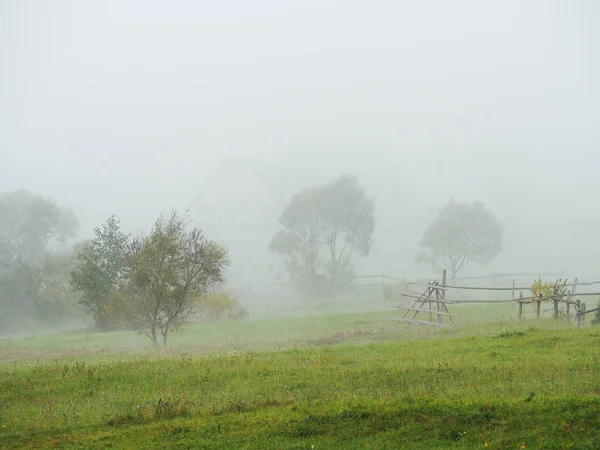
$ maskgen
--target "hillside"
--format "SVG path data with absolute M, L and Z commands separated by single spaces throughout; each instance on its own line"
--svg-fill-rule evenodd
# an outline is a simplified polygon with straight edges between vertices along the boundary
M 349 334 L 348 339 L 315 341 L 280 351 L 237 351 L 233 348 L 205 355 L 183 348 L 158 353 L 64 354 L 53 358 L 0 363 L 0 448 L 37 448 L 59 446 L 63 448 L 328 448 L 593 448 L 600 438 L 600 362 L 597 351 L 600 340 L 599 329 L 540 328 L 529 323 L 508 330 L 494 325 L 468 335 L 430 339 L 371 342 L 363 336 Z

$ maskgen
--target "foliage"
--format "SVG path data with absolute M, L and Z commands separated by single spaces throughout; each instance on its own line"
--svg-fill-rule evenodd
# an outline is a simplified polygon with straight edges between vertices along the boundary
M 129 328 L 149 337 L 154 345 L 158 345 L 159 332 L 162 337 L 163 345 L 167 345 L 168 331 L 175 330 L 193 315 L 198 305 L 197 299 L 207 294 L 214 284 L 223 280 L 222 276 L 224 268 L 229 262 L 226 249 L 205 237 L 200 229 L 191 225 L 188 218 L 173 211 L 168 218 L 161 216 L 157 219 L 149 236 L 133 244 L 130 265 L 130 279 L 126 290 L 128 295 L 127 324 Z
M 130 309 L 134 306 L 131 301 L 131 298 L 126 289 L 121 288 L 111 292 L 111 293 L 103 304 L 102 316 L 105 318 L 106 325 L 109 330 L 126 330 L 130 329 L 129 320 L 133 313 Z
M 473 263 L 486 265 L 502 251 L 503 228 L 494 214 L 478 201 L 472 203 L 451 201 L 442 208 L 438 216 L 428 227 L 419 245 L 426 250 L 418 255 L 417 261 L 434 267 L 441 266 L 449 270 L 454 285 L 457 275 L 460 270 Z
M 57 206 L 53 200 L 22 190 L 0 194 L 0 263 L 9 264 L 17 259 L 27 264 L 38 264 L 48 250 L 48 246 L 53 244 L 57 245 L 64 244 L 70 239 L 74 238 L 78 230 L 78 223 L 73 213 L 69 209 Z
M 239 320 L 245 318 L 246 313 L 241 307 L 238 299 L 230 294 L 229 292 L 215 292 L 204 296 L 199 299 L 199 302 L 197 314 L 198 319 L 203 322 L 218 322 L 225 319 L 228 320 Z
M 536 299 L 540 299 L 543 301 L 547 301 L 556 298 L 564 298 L 567 294 L 567 280 L 558 279 L 553 283 L 547 282 L 543 283 L 540 276 L 538 279 L 533 282 L 530 290 L 532 294 L 532 302 L 535 303 Z
M 83 244 L 83 249 L 78 255 L 79 265 L 71 274 L 71 285 L 74 290 L 81 293 L 81 304 L 94 319 L 97 327 L 101 329 L 108 329 L 108 319 L 106 315 L 106 304 L 109 298 L 125 281 L 128 259 L 128 244 L 131 237 L 121 231 L 120 222 L 112 214 L 104 225 L 95 229 L 95 238 Z
M 0 333 L 9 328 L 12 324 L 25 319 L 31 316 L 34 309 L 34 303 L 38 292 L 40 271 L 38 267 L 34 265 L 25 263 L 18 259 L 10 265 L 11 266 L 0 274 Z
M 0 194 L 0 332 L 21 320 L 33 317 L 39 300 L 38 293 L 44 268 L 44 260 L 47 254 L 54 249 L 64 246 L 74 237 L 78 229 L 77 219 L 69 209 L 57 206 L 53 200 L 22 190 Z
M 78 245 L 73 251 L 50 253 L 43 259 L 39 274 L 39 285 L 34 306 L 34 314 L 37 319 L 53 324 L 57 324 L 71 320 L 83 318 L 84 312 L 80 305 L 81 295 L 71 289 L 70 280 L 70 274 L 76 268 L 78 260 L 77 258 L 78 252 L 82 250 L 82 246 Z
M 552 294 L 553 283 L 543 283 L 540 277 L 533 282 L 530 290 L 532 294 L 532 302 L 535 303 L 536 299 L 540 298 L 546 300 L 550 298 Z
M 268 246 L 270 251 L 283 257 L 285 262 L 285 267 L 292 283 L 306 294 L 315 295 L 331 295 L 350 285 L 353 279 L 352 259 L 356 256 L 365 257 L 369 254 L 374 228 L 374 201 L 366 195 L 364 188 L 360 186 L 356 177 L 348 175 L 343 175 L 328 184 L 310 187 L 294 195 L 284 210 L 279 222 L 283 228 L 274 237 Z
M 567 294 L 567 280 L 557 279 L 554 283 L 546 282 L 547 283 L 542 282 L 541 277 L 537 277 L 539 278 L 533 282 L 530 289 L 532 296 L 531 302 L 535 310 L 537 307 L 537 301 L 539 298 L 542 302 L 556 299 L 563 299 Z M 559 313 L 564 314 L 564 311 Z

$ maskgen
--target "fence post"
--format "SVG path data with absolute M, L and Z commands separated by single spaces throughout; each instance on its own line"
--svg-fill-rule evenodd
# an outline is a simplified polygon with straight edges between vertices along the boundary
M 445 290 L 447 282 L 447 273 L 446 269 L 444 269 L 442 275 L 442 286 L 443 290 L 441 292 L 442 301 L 445 301 L 446 295 L 446 290 Z M 441 315 L 437 314 L 437 316 L 436 320 L 438 324 L 441 324 Z M 440 309 L 440 302 L 436 302 L 436 309 L 439 313 Z
M 581 324 L 580 328 L 583 328 L 585 325 L 585 321 L 586 307 L 586 303 L 582 303 L 581 306 Z
M 540 293 L 538 298 L 536 301 L 536 317 L 539 321 L 540 317 L 540 313 L 542 297 L 542 294 Z
M 518 300 L 519 308 L 519 320 L 522 320 L 523 312 L 523 295 L 521 291 L 520 294 L 520 299 Z
M 570 320 L 570 310 L 571 294 L 571 290 L 567 291 L 567 296 L 566 315 L 566 323 L 569 324 Z

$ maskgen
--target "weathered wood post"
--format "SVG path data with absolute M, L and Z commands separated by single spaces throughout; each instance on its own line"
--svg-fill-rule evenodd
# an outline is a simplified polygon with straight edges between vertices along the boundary
M 576 293 L 578 281 L 578 277 L 575 277 L 573 281 L 573 285 L 571 291 L 572 300 L 575 301 L 576 299 Z M 578 322 L 579 318 L 578 314 L 580 310 L 580 302 L 578 299 L 576 307 L 574 304 L 574 308 L 576 309 L 576 315 Z M 579 322 L 578 323 L 579 326 Z
M 540 318 L 540 314 L 542 298 L 542 294 L 540 292 L 538 299 L 536 299 L 536 317 L 539 321 Z
M 581 324 L 580 328 L 583 328 L 585 325 L 585 317 L 587 306 L 586 308 L 586 303 L 582 303 L 581 306 Z
M 447 276 L 447 272 L 444 268 L 442 276 L 442 286 L 441 295 L 442 301 L 445 301 L 446 297 L 446 292 Z M 436 309 L 439 313 L 441 305 L 440 302 L 436 302 Z M 436 319 L 438 324 L 441 324 L 441 315 L 437 314 L 437 319 Z
M 570 312 L 571 294 L 571 290 L 567 291 L 567 295 L 566 314 L 566 323 L 569 324 L 570 320 Z
M 520 297 L 518 301 L 519 307 L 519 317 L 518 315 L 519 320 L 522 320 L 523 314 L 523 295 L 521 291 L 520 293 Z

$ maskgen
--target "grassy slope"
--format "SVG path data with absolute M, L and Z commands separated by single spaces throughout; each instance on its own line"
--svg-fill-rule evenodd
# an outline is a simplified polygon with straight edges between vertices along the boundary
M 79 361 L 74 356 L 25 364 L 9 360 L 0 365 L 0 447 L 48 447 L 58 444 L 67 448 L 115 447 L 120 448 L 486 448 L 579 448 L 594 448 L 600 440 L 600 368 L 598 350 L 600 335 L 599 329 L 528 329 L 526 324 L 503 333 L 498 326 L 480 327 L 470 334 L 489 334 L 369 344 L 359 337 L 353 338 L 364 345 L 341 345 L 268 352 L 242 352 L 192 357 L 189 353 L 176 351 L 156 356 L 114 354 L 92 363 Z M 329 319 L 327 331 L 356 322 L 356 317 Z M 258 340 L 265 338 L 265 326 L 250 333 Z M 306 338 L 308 329 L 297 333 Z M 11 347 L 25 344 L 13 341 Z
M 179 348 L 188 348 L 194 351 L 217 351 L 227 348 L 251 350 L 265 349 L 269 350 L 295 347 L 300 344 L 319 339 L 331 334 L 352 330 L 379 330 L 392 327 L 394 323 L 387 317 L 402 315 L 403 311 L 390 308 L 388 311 L 329 315 L 318 315 L 310 317 L 294 317 L 237 322 L 207 323 L 194 323 L 186 325 L 181 332 L 171 335 L 169 342 L 172 346 Z M 92 351 L 99 353 L 112 353 L 120 351 L 146 351 L 150 345 L 147 337 L 128 332 L 95 333 L 82 330 L 75 330 L 28 337 L 17 339 L 0 339 L 0 360 L 60 356 L 66 353 L 83 354 L 88 357 Z M 460 326 L 493 322 L 497 325 L 504 320 L 514 322 L 512 315 L 517 312 L 514 305 L 503 304 L 495 305 L 457 306 L 450 311 L 461 316 L 457 321 Z M 409 335 L 418 336 L 436 334 L 435 329 L 415 330 L 411 329 L 403 332 L 401 336 Z

